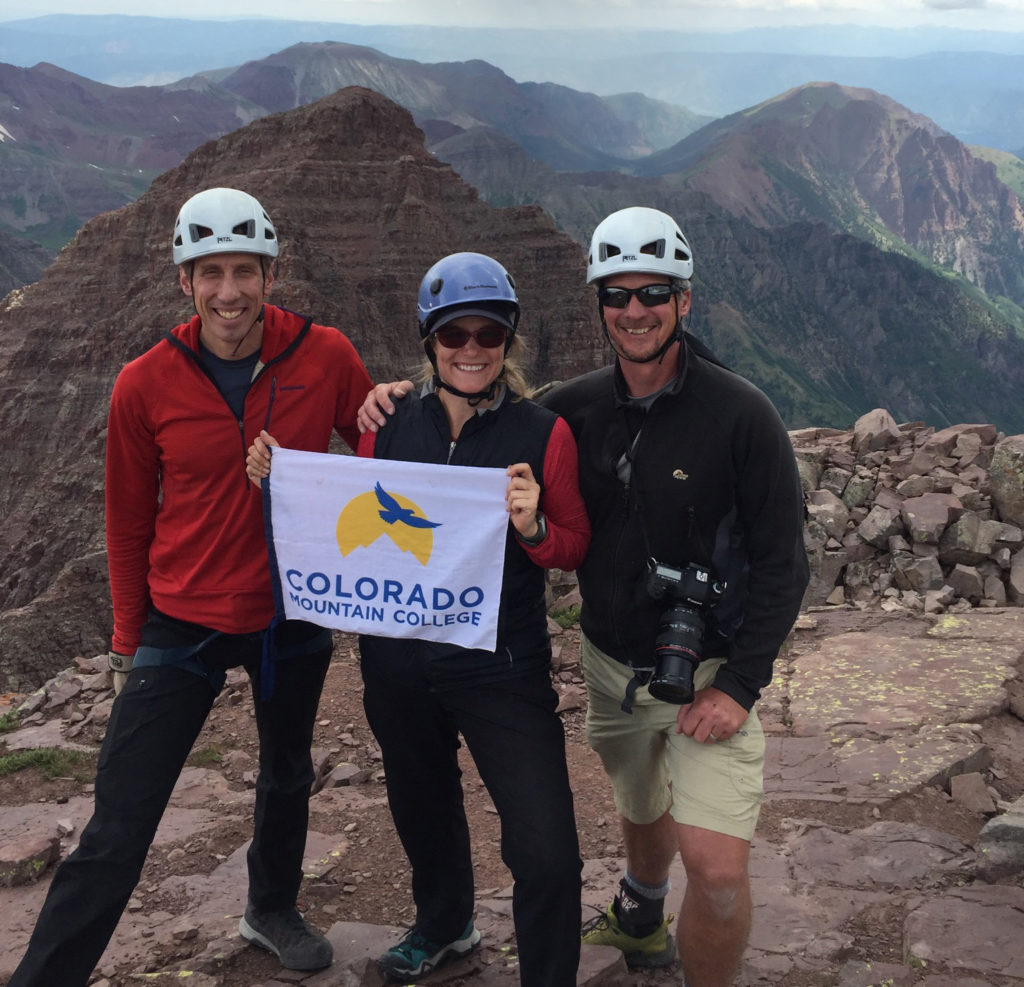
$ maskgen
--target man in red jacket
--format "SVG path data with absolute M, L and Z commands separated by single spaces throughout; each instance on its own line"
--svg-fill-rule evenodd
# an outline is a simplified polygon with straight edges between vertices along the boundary
M 330 632 L 303 621 L 275 621 L 260 492 L 246 480 L 245 448 L 266 427 L 287 447 L 324 452 L 335 430 L 354 448 L 357 443 L 356 412 L 371 381 L 353 346 L 341 332 L 267 303 L 279 241 L 270 218 L 256 199 L 240 190 L 213 187 L 185 202 L 174 227 L 173 252 L 181 288 L 193 301 L 197 314 L 121 371 L 113 388 L 108 429 L 106 476 L 107 549 L 114 617 L 111 664 L 121 681 L 98 762 L 94 813 L 74 851 L 56 873 L 26 952 L 8 987 L 85 987 L 137 883 L 149 848 L 177 778 L 231 667 L 244 666 L 252 681 L 260 754 L 249 868 L 248 906 L 238 928 L 242 936 L 277 955 L 288 970 L 316 970 L 332 963 L 332 945 L 306 924 L 297 908 L 313 772 L 310 749 L 316 712 L 332 649 Z

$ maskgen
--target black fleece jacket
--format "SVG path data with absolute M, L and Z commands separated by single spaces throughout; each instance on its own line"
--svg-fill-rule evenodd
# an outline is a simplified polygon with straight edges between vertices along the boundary
M 592 526 L 592 541 L 579 575 L 583 606 L 581 622 L 584 633 L 600 650 L 635 668 L 652 667 L 655 636 L 667 603 L 652 599 L 646 587 L 649 558 L 681 568 L 695 562 L 728 587 L 707 615 L 703 657 L 727 657 L 713 684 L 749 710 L 771 679 L 773 662 L 796 618 L 810 574 L 803 542 L 804 503 L 794 455 L 786 429 L 769 399 L 749 382 L 720 365 L 696 339 L 685 333 L 675 380 L 647 409 L 629 399 L 618 363 L 555 387 L 541 402 L 567 420 L 578 443 L 581 488 Z M 620 465 L 630 449 L 628 479 Z

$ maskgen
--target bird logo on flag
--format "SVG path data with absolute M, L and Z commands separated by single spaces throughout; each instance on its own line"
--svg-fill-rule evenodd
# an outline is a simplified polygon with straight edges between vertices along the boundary
M 378 481 L 374 491 L 380 505 L 383 509 L 378 512 L 381 519 L 388 525 L 392 525 L 398 522 L 414 528 L 435 528 L 440 526 L 440 522 L 432 522 L 425 518 L 416 515 L 414 509 L 401 506 L 398 501 L 384 490 Z
M 386 491 L 378 481 L 374 490 L 360 494 L 350 500 L 340 512 L 336 527 L 336 538 L 341 555 L 347 556 L 358 547 L 368 547 L 384 534 L 400 550 L 412 554 L 424 567 L 428 564 L 433 551 L 433 530 L 440 527 L 442 523 L 429 520 L 417 504 L 403 495 Z

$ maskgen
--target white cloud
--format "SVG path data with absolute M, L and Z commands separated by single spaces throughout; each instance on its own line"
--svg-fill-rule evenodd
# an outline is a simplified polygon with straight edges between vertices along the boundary
M 987 0 L 924 0 L 925 6 L 932 9 L 937 10 L 978 9 L 984 9 L 988 7 Z
M 626 24 L 640 28 L 684 29 L 689 24 L 699 24 L 702 30 L 801 24 L 840 23 L 887 26 L 906 26 L 929 23 L 977 29 L 1024 30 L 1024 0 L 520 0 L 514 5 L 505 0 L 293 0 L 284 6 L 277 0 L 220 0 L 210 15 L 220 19 L 263 17 L 336 22 L 540 28 L 565 26 L 614 28 Z M 6 0 L 3 20 L 52 13 L 113 13 L 153 15 L 150 0 L 89 0 L 88 4 L 74 0 Z M 161 9 L 160 16 L 201 17 L 201 11 Z

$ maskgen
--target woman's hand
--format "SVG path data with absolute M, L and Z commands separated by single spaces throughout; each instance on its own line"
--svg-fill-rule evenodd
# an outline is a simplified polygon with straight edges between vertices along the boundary
M 540 487 L 533 475 L 530 465 L 526 463 L 519 463 L 508 466 L 507 474 L 510 478 L 506 494 L 506 504 L 512 523 L 519 534 L 528 539 L 535 537 L 538 531 L 537 515 L 540 492 Z
M 280 443 L 263 429 L 248 449 L 246 461 L 246 473 L 253 484 L 259 487 L 263 478 L 270 475 L 271 467 L 271 459 L 270 446 L 280 447 Z

